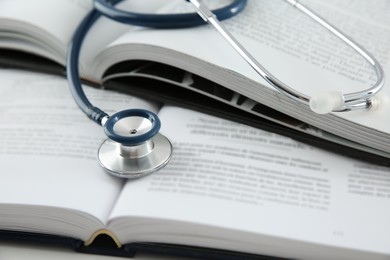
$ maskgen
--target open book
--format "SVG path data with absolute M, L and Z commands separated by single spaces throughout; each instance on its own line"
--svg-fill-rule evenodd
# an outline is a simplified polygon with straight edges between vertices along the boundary
M 96 151 L 105 137 L 101 128 L 85 119 L 73 101 L 64 77 L 11 70 L 0 70 L 0 166 L 0 239 L 27 240 L 71 246 L 77 250 L 128 256 L 138 250 L 204 257 L 212 255 L 216 258 L 233 257 L 240 259 L 263 255 L 276 257 L 313 260 L 320 259 L 383 259 L 390 256 L 388 239 L 390 211 L 390 176 L 388 167 L 367 164 L 316 148 L 285 137 L 201 113 L 172 106 L 163 106 L 127 95 L 86 87 L 87 93 L 96 104 L 111 112 L 128 106 L 150 109 L 158 114 L 162 120 L 162 133 L 172 140 L 174 151 L 171 162 L 159 172 L 141 179 L 127 181 L 113 177 L 100 168 L 96 160 Z M 115 243 L 115 248 L 96 249 L 93 245 L 102 234 L 108 235 Z
M 277 132 L 296 137 L 306 135 L 312 136 L 312 144 L 321 139 L 322 146 L 341 144 L 345 149 L 333 148 L 345 154 L 353 155 L 356 150 L 359 158 L 367 158 L 385 165 L 390 165 L 390 121 L 388 117 L 390 106 L 383 105 L 374 111 L 362 111 L 316 115 L 306 106 L 276 91 L 257 75 L 221 36 L 209 26 L 177 30 L 154 30 L 124 25 L 102 18 L 93 27 L 84 43 L 80 60 L 80 70 L 84 80 L 142 96 L 185 105 L 222 116 L 257 127 L 264 127 L 260 116 L 283 127 Z M 284 1 L 250 0 L 244 12 L 233 18 L 224 22 L 227 27 L 262 65 L 283 81 L 305 95 L 313 96 L 326 90 L 340 90 L 346 94 L 367 88 L 374 80 L 375 74 L 363 60 L 331 35 Z M 92 7 L 90 1 L 38 0 L 33 2 L 20 0 L 3 0 L 0 4 L 0 46 L 3 50 L 0 59 L 3 64 L 13 64 L 35 68 L 43 66 L 49 71 L 63 72 L 67 46 L 77 25 Z M 320 1 L 305 1 L 315 10 L 348 33 L 376 56 L 383 66 L 386 74 L 390 69 L 390 59 L 388 43 L 390 32 L 388 28 L 390 8 L 386 0 L 382 0 L 373 6 L 364 0 Z M 178 12 L 193 11 L 192 5 L 181 0 L 171 1 L 153 0 L 146 6 L 143 1 L 128 1 L 122 4 L 122 8 L 147 12 Z M 19 51 L 36 55 L 52 61 L 58 65 L 28 58 L 15 59 Z M 386 85 L 382 93 L 390 95 L 390 88 Z M 225 1 L 211 1 L 211 7 Z

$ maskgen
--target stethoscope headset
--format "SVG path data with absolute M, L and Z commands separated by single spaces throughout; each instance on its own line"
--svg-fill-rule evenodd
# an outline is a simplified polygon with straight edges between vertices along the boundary
M 353 93 L 345 94 L 335 91 L 326 93 L 318 97 L 310 98 L 301 94 L 280 81 L 256 61 L 245 49 L 223 26 L 219 21 L 233 17 L 242 11 L 247 4 L 247 0 L 234 0 L 224 7 L 211 11 L 201 2 L 197 0 L 188 0 L 197 8 L 197 13 L 171 14 L 152 14 L 134 13 L 116 9 L 115 5 L 123 0 L 113 0 L 109 2 L 102 0 L 95 0 L 93 9 L 83 20 L 75 32 L 68 50 L 66 71 L 71 92 L 77 104 L 84 113 L 92 120 L 103 127 L 108 139 L 103 142 L 98 152 L 98 161 L 105 170 L 114 176 L 126 178 L 138 178 L 158 170 L 169 162 L 172 152 L 172 145 L 166 137 L 159 133 L 161 124 L 157 115 L 147 110 L 141 109 L 130 109 L 118 112 L 110 116 L 100 109 L 92 105 L 84 93 L 79 77 L 78 62 L 81 46 L 86 34 L 97 19 L 102 15 L 119 22 L 144 27 L 164 29 L 196 27 L 207 22 L 215 28 L 249 64 L 256 72 L 278 91 L 294 99 L 309 105 L 312 110 L 320 114 L 353 110 L 363 108 L 369 109 L 374 106 L 373 96 L 380 91 L 384 84 L 383 70 L 375 58 L 360 46 L 314 13 L 295 0 L 285 0 L 312 18 L 341 39 L 367 60 L 374 67 L 378 81 L 369 89 Z

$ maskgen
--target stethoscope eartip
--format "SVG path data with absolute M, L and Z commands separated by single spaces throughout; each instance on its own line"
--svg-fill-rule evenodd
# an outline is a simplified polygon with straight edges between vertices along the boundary
M 388 107 L 390 103 L 390 99 L 389 95 L 385 94 L 381 92 L 381 93 L 376 94 L 375 96 L 370 99 L 371 103 L 371 108 L 373 109 L 377 109 L 379 108 L 384 109 Z
M 326 114 L 331 112 L 341 107 L 344 103 L 344 98 L 342 93 L 338 91 L 332 91 L 330 92 L 326 92 L 320 95 L 310 98 L 309 105 L 311 110 L 316 113 L 319 114 Z

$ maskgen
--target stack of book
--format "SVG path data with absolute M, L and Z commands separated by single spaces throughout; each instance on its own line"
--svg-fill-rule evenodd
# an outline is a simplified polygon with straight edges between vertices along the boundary
M 157 173 L 138 180 L 120 180 L 106 174 L 96 161 L 96 151 L 105 137 L 100 127 L 90 122 L 77 107 L 68 89 L 64 72 L 67 47 L 78 24 L 92 8 L 91 2 L 52 0 L 2 0 L 0 4 L 0 145 L 0 240 L 31 241 L 67 246 L 79 251 L 124 256 L 130 256 L 140 251 L 204 258 L 270 259 L 281 258 L 308 259 L 383 259 L 390 256 L 387 242 L 390 194 L 390 133 L 389 106 L 382 106 L 373 111 L 361 111 L 316 115 L 306 106 L 276 91 L 257 75 L 213 29 L 207 26 L 176 30 L 154 30 L 119 24 L 105 18 L 99 19 L 89 33 L 83 45 L 80 60 L 80 70 L 87 97 L 110 113 L 127 108 L 146 108 L 158 114 L 162 122 L 162 132 L 173 142 L 174 152 L 170 164 Z M 374 74 L 367 65 L 329 34 L 318 27 L 284 1 L 250 0 L 245 11 L 224 23 L 240 41 L 267 69 L 300 92 L 311 96 L 330 88 L 348 92 L 364 89 L 374 81 Z M 386 72 L 390 72 L 388 47 L 390 7 L 385 0 L 372 5 L 362 0 L 322 1 L 310 1 L 310 7 L 338 25 L 378 57 Z M 152 12 L 179 12 L 191 7 L 181 1 L 157 1 L 146 7 L 142 1 L 123 2 L 123 8 Z M 390 88 L 386 85 L 382 93 L 390 95 Z M 103 245 L 98 241 L 105 238 L 110 242 Z

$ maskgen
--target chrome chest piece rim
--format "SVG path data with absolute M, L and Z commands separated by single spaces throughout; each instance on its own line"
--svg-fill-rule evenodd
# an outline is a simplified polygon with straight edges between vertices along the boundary
M 109 173 L 117 177 L 128 178 L 138 178 L 157 171 L 166 165 L 170 160 L 172 152 L 172 145 L 166 137 L 158 133 L 150 140 L 142 144 L 135 146 L 125 146 L 109 139 L 106 139 L 102 144 L 98 152 L 98 160 L 100 165 Z

